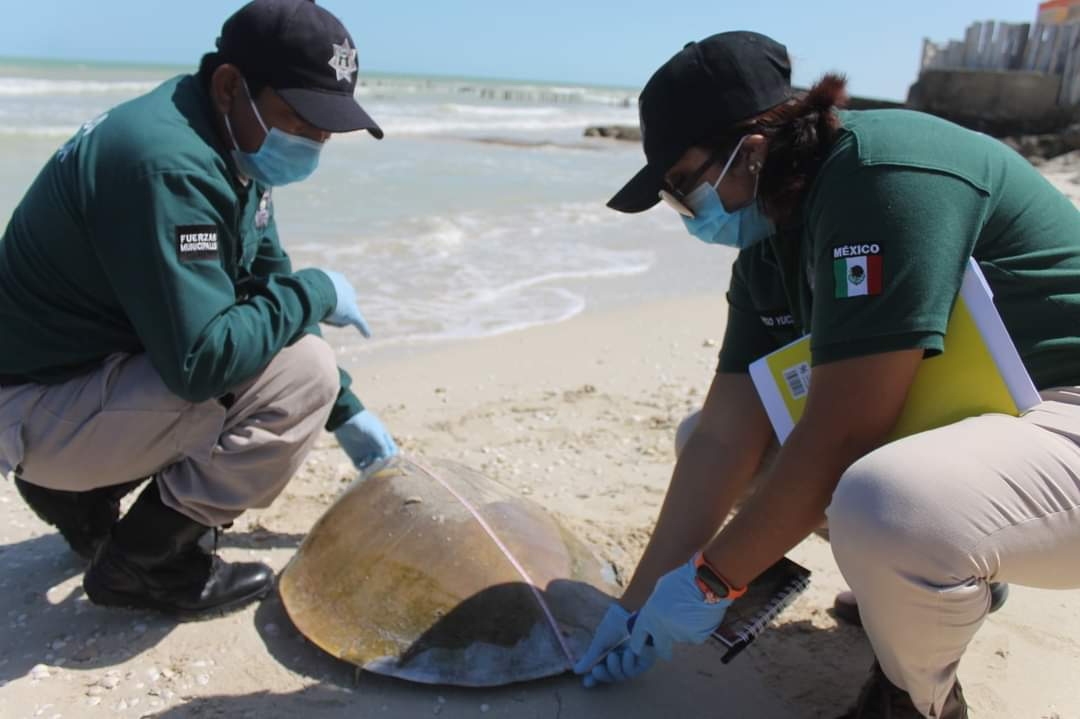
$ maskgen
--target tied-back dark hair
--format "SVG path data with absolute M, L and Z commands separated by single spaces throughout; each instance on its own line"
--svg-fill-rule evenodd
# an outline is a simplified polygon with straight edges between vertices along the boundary
M 726 138 L 732 147 L 739 137 L 750 134 L 761 134 L 769 140 L 768 151 L 759 178 L 758 197 L 766 214 L 780 226 L 787 225 L 796 217 L 805 194 L 820 169 L 840 130 L 840 120 L 836 110 L 847 105 L 846 77 L 838 74 L 827 74 L 808 91 L 756 117 L 739 124 Z

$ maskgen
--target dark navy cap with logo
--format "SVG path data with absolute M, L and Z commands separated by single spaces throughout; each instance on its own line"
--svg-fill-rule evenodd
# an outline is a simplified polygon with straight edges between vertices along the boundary
M 647 165 L 607 203 L 610 208 L 624 212 L 641 212 L 658 203 L 664 175 L 689 148 L 719 137 L 739 122 L 752 118 L 792 98 L 790 80 L 791 68 L 786 47 L 766 36 L 746 30 L 716 34 L 688 44 L 655 72 L 642 91 L 639 100 L 639 114 Z
M 354 99 L 358 70 L 355 44 L 344 26 L 334 15 L 311 0 L 253 0 L 226 20 L 216 45 L 224 60 L 237 66 L 246 78 L 269 85 L 302 118 L 313 126 L 329 132 L 345 132 L 364 129 L 380 140 L 384 132 Z

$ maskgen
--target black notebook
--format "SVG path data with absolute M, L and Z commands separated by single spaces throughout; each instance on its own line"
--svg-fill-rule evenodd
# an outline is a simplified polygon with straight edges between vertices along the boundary
M 712 638 L 728 649 L 720 661 L 726 664 L 754 640 L 809 584 L 810 570 L 787 558 L 783 557 L 751 582 L 746 593 L 730 605 L 721 624 L 712 634 Z

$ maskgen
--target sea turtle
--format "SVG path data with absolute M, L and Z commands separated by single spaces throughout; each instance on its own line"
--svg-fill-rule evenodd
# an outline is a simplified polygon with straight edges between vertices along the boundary
M 374 475 L 349 487 L 316 523 L 280 577 L 279 590 L 287 613 L 301 633 L 330 654 L 370 671 L 418 682 L 470 686 L 492 686 L 564 673 L 585 650 L 616 589 L 603 563 L 537 504 L 469 468 L 456 463 L 399 457 Z

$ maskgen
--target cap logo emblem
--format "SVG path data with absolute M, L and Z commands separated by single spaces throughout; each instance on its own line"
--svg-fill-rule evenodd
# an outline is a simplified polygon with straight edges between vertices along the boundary
M 337 81 L 352 82 L 353 76 L 357 71 L 357 50 L 351 46 L 347 37 L 341 45 L 332 42 L 333 54 L 328 63 L 334 69 Z

